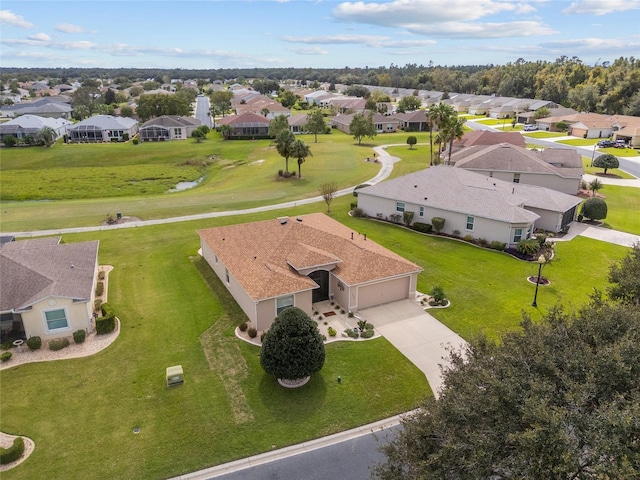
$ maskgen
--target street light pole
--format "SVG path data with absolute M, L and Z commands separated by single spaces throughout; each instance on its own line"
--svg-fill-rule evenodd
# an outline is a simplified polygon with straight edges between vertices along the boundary
M 534 297 L 534 299 L 531 305 L 534 307 L 537 307 L 537 297 L 540 280 L 542 265 L 544 264 L 541 262 L 539 262 L 539 266 L 538 275 L 536 279 L 536 287 Z
M 595 153 L 597 149 L 597 145 L 594 145 L 590 167 L 593 167 L 593 164 Z

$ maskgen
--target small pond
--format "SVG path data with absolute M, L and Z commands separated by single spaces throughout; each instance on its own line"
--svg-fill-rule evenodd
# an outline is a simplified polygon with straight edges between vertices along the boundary
M 195 181 L 186 181 L 177 183 L 175 187 L 167 191 L 170 193 L 182 191 L 190 189 L 196 187 L 204 178 L 205 177 L 201 177 Z

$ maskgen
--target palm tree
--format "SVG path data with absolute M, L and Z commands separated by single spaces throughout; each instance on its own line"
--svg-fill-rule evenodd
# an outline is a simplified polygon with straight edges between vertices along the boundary
M 593 197 L 594 195 L 597 196 L 597 192 L 604 187 L 602 183 L 598 178 L 594 178 L 591 182 L 589 182 L 588 186 L 591 191 L 591 196 Z
M 451 164 L 452 147 L 453 141 L 461 138 L 464 134 L 464 124 L 466 120 L 457 116 L 452 118 L 451 118 L 444 128 L 443 131 L 448 142 L 448 160 L 447 164 Z
M 439 132 L 447 127 L 446 126 L 453 118 L 457 118 L 457 114 L 453 108 L 453 107 L 447 104 L 441 102 L 436 105 L 433 105 L 429 110 L 429 116 L 434 125 L 438 127 Z M 442 148 L 442 142 L 446 140 L 446 136 L 438 135 L 436 140 L 438 144 L 438 156 L 439 158 Z M 434 147 L 432 143 L 430 147 Z
M 278 133 L 275 139 L 276 148 L 278 152 L 281 156 L 285 158 L 285 173 L 288 173 L 288 159 L 293 156 L 292 151 L 292 147 L 295 140 L 295 136 L 289 130 L 285 130 Z
M 291 147 L 291 156 L 292 156 L 298 159 L 299 178 L 301 178 L 301 166 L 304 162 L 306 157 L 312 156 L 310 149 L 302 140 L 295 140 Z
M 55 142 L 57 135 L 54 129 L 48 126 L 44 126 L 37 134 L 37 138 L 44 146 L 49 147 Z

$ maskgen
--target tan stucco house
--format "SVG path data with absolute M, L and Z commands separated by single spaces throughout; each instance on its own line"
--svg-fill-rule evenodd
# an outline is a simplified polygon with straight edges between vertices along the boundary
M 410 212 L 414 214 L 412 222 L 431 223 L 433 217 L 445 218 L 443 233 L 482 238 L 490 242 L 495 240 L 513 246 L 521 240 L 526 239 L 538 228 L 559 233 L 575 219 L 577 205 L 581 202 L 580 198 L 542 187 L 509 182 L 467 170 L 446 165 L 440 165 L 379 183 L 375 185 L 358 189 L 358 206 L 368 216 L 386 218 Z
M 253 324 L 260 330 L 267 330 L 275 318 L 284 308 L 295 306 L 312 315 L 313 304 L 331 299 L 347 311 L 355 312 L 361 309 L 415 296 L 418 274 L 421 268 L 376 243 L 366 236 L 349 228 L 321 213 L 296 217 L 285 217 L 257 222 L 211 228 L 198 231 L 201 241 L 201 253 Z
M 74 331 L 93 328 L 91 321 L 95 296 L 95 287 L 98 269 L 98 241 L 67 244 L 60 244 L 60 237 L 6 242 L 0 249 L 0 326 L 3 333 L 26 338 L 33 336 L 39 336 L 44 340 L 71 336 Z

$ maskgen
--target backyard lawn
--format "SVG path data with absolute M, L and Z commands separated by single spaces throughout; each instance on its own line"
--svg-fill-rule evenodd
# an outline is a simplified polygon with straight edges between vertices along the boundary
M 590 166 L 592 161 L 590 157 L 582 156 L 582 161 L 584 172 L 588 174 L 595 175 L 603 175 L 604 169 Z M 636 178 L 636 177 L 622 170 L 618 169 L 607 169 L 607 176 L 611 176 L 613 178 L 628 179 L 632 179 Z
M 603 189 L 598 192 L 605 199 L 608 209 L 607 217 L 604 221 L 606 226 L 613 229 L 635 234 L 640 236 L 640 188 L 605 185 Z

